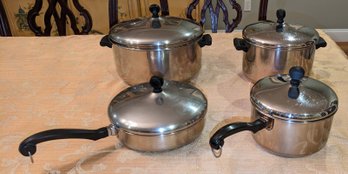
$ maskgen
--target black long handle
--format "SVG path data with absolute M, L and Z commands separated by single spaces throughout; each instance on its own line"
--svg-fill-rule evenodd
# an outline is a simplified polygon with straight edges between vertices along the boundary
M 233 42 L 236 49 L 237 50 L 244 50 L 242 51 L 247 52 L 249 50 L 250 46 L 249 42 L 248 44 L 244 39 L 237 38 L 234 38 Z
M 106 46 L 110 48 L 112 48 L 112 43 L 109 38 L 109 35 L 105 35 L 105 37 L 104 35 L 100 42 L 100 46 L 105 47 Z
M 102 127 L 102 128 L 94 130 L 76 129 L 56 129 L 48 130 L 34 134 L 34 135 L 30 136 L 21 142 L 19 146 L 19 152 L 24 156 L 30 156 L 36 153 L 36 145 L 43 142 L 52 140 L 63 139 L 69 139 L 73 138 L 84 139 L 96 140 L 107 137 L 108 135 L 108 128 L 106 127 Z
M 198 42 L 199 46 L 201 47 L 208 46 L 212 45 L 212 39 L 211 35 L 207 34 L 203 35 L 202 37 Z
M 316 49 L 323 47 L 326 47 L 327 46 L 327 42 L 321 37 L 319 37 L 319 39 L 317 43 L 316 44 Z
M 264 128 L 267 127 L 268 123 L 268 122 L 262 119 L 258 119 L 253 122 L 237 122 L 229 124 L 224 126 L 214 133 L 212 137 L 210 139 L 209 143 L 212 149 L 219 150 L 224 144 L 224 139 L 227 137 L 239 132 L 247 130 L 252 132 L 255 133 Z

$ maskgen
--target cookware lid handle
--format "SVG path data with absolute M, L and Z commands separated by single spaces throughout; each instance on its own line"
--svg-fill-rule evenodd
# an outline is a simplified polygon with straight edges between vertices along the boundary
M 152 18 L 158 18 L 159 16 L 160 9 L 159 5 L 155 4 L 151 4 L 153 5 L 150 5 L 149 9 L 152 14 Z
M 276 31 L 279 32 L 283 32 L 283 29 L 284 19 L 286 15 L 286 11 L 283 9 L 278 9 L 276 13 L 277 17 L 277 22 Z
M 162 87 L 164 83 L 164 82 L 163 78 L 156 76 L 152 76 L 149 83 L 151 83 L 149 84 L 153 87 L 153 91 L 154 93 L 158 93 L 162 92 Z
M 291 78 L 290 83 L 291 86 L 288 91 L 288 97 L 292 99 L 297 99 L 300 93 L 299 88 L 298 88 L 300 84 L 301 81 L 300 81 L 304 76 L 305 71 L 304 70 L 302 67 L 298 66 L 294 66 L 289 70 L 289 74 Z

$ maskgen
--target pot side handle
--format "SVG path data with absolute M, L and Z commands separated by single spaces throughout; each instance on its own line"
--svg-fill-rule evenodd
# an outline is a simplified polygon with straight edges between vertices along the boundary
M 30 156 L 30 157 L 36 153 L 36 145 L 43 142 L 52 140 L 63 139 L 69 139 L 73 138 L 84 139 L 96 140 L 107 137 L 109 135 L 107 127 L 102 127 L 102 128 L 94 130 L 78 129 L 53 129 L 40 132 L 30 136 L 21 142 L 19 146 L 19 152 L 24 156 Z
M 207 34 L 203 35 L 202 37 L 198 42 L 199 46 L 201 47 L 208 46 L 212 45 L 212 39 L 211 35 Z
M 220 157 L 221 153 L 221 149 L 224 144 L 224 139 L 236 133 L 247 130 L 252 132 L 255 133 L 262 129 L 267 127 L 268 126 L 268 122 L 266 120 L 262 119 L 258 119 L 253 122 L 237 122 L 225 125 L 214 133 L 212 137 L 210 139 L 209 143 L 212 149 L 213 153 L 215 157 Z M 219 153 L 218 154 L 213 151 L 219 151 Z
M 233 43 L 237 51 L 238 50 L 244 50 L 242 51 L 247 52 L 249 49 L 250 48 L 250 44 L 245 41 L 244 39 L 238 38 L 234 38 Z
M 110 48 L 112 48 L 112 43 L 109 38 L 109 35 L 105 35 L 105 37 L 104 35 L 100 42 L 100 46 L 105 47 L 106 46 Z
M 316 46 L 316 49 L 323 47 L 326 47 L 327 46 L 327 42 L 321 37 L 319 37 L 319 39 L 315 46 Z

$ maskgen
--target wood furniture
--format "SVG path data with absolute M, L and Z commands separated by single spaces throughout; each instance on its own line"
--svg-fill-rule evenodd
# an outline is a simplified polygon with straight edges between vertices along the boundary
M 92 19 L 88 11 L 82 7 L 78 0 L 72 0 L 74 7 L 79 11 L 81 16 L 83 16 L 85 23 L 80 30 L 77 25 L 76 18 L 71 9 L 67 4 L 68 0 L 50 0 L 48 8 L 45 12 L 44 17 L 44 21 L 45 27 L 43 31 L 40 26 L 37 25 L 35 19 L 39 14 L 42 8 L 43 0 L 35 0 L 35 3 L 32 9 L 28 13 L 27 19 L 30 29 L 34 32 L 36 36 L 50 36 L 52 28 L 51 19 L 53 17 L 57 27 L 58 33 L 61 37 L 62 36 L 66 35 L 66 28 L 67 18 L 69 18 L 70 26 L 75 34 L 87 34 L 91 29 L 93 24 Z M 57 5 L 59 5 L 61 10 L 59 12 L 57 9 Z
M 8 20 L 3 4 L 1 0 L 0 1 L 0 36 L 12 36 L 12 34 L 10 29 Z
M 259 21 L 262 20 L 267 20 L 267 12 L 268 4 L 268 0 L 260 0 L 259 9 L 258 19 Z

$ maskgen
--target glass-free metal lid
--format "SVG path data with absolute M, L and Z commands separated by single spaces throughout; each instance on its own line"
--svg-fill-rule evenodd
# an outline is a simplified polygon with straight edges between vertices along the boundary
M 118 45 L 133 48 L 145 49 L 158 48 L 166 48 L 180 46 L 192 41 L 200 38 L 204 32 L 202 27 L 198 24 L 191 20 L 174 17 L 166 16 L 161 17 L 158 14 L 160 10 L 158 5 L 151 5 L 150 10 L 152 14 L 152 18 L 140 18 L 128 21 L 122 22 L 113 26 L 110 31 L 109 35 L 109 39 L 114 43 Z
M 334 91 L 327 85 L 317 80 L 308 77 L 304 77 L 304 70 L 300 67 L 294 67 L 289 70 L 289 75 L 277 75 L 264 78 L 255 83 L 250 93 L 252 104 L 261 112 L 269 116 L 287 120 L 302 121 L 313 121 L 322 119 L 333 115 L 338 110 L 338 98 Z
M 189 84 L 172 81 L 164 81 L 158 77 L 152 77 L 149 83 L 145 83 L 130 87 L 118 94 L 111 102 L 109 106 L 109 117 L 114 126 L 124 131 L 136 134 L 151 135 L 159 135 L 173 133 L 191 126 L 203 119 L 207 109 L 207 101 L 204 95 L 200 90 Z
M 281 9 L 277 11 L 277 15 L 278 19 L 277 22 L 267 21 L 262 21 L 248 25 L 243 30 L 243 37 L 250 42 L 259 46 L 268 47 L 305 47 L 313 43 L 317 43 L 319 39 L 319 35 L 317 31 L 313 28 L 300 26 L 291 25 L 284 23 L 285 11 Z

